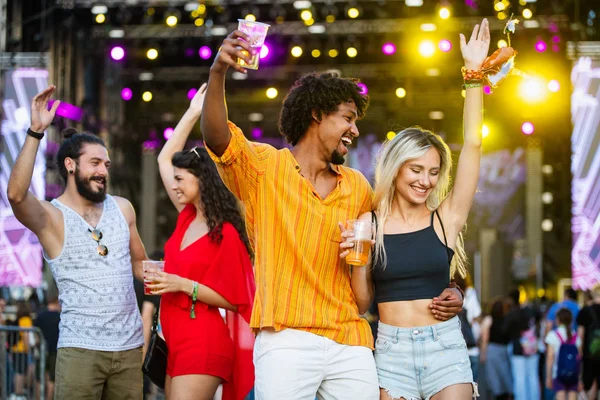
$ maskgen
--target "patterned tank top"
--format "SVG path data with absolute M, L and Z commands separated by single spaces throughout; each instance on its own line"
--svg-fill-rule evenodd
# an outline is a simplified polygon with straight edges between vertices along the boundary
M 91 232 L 94 228 L 90 225 L 76 212 L 55 199 L 51 203 L 63 212 L 64 224 L 64 243 L 62 252 L 57 258 L 50 260 L 44 252 L 44 256 L 50 267 L 59 291 L 59 298 L 62 309 L 60 319 L 58 348 L 72 347 L 104 351 L 121 351 L 141 347 L 143 343 L 142 323 L 134 292 L 131 260 L 129 248 L 130 235 L 129 226 L 118 205 L 111 196 L 107 195 L 101 217 L 96 228 L 102 232 L 100 243 L 108 248 L 108 255 L 100 256 L 97 251 L 98 244 L 92 237 Z

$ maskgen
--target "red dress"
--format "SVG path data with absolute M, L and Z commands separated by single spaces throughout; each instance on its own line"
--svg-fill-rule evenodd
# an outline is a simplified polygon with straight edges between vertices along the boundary
M 207 234 L 180 251 L 180 248 L 185 232 L 196 215 L 196 208 L 189 204 L 179 213 L 176 229 L 165 245 L 165 272 L 178 275 L 198 282 L 214 290 L 238 308 L 238 313 L 227 312 L 227 325 L 223 319 L 218 309 L 197 300 L 195 308 L 196 319 L 190 319 L 191 297 L 182 292 L 162 294 L 160 316 L 161 324 L 168 350 L 167 375 L 172 377 L 191 374 L 205 374 L 219 377 L 224 380 L 224 399 L 242 400 L 253 386 L 254 376 L 252 361 L 253 335 L 248 327 L 254 298 L 255 288 L 252 266 L 247 250 L 236 229 L 229 223 L 224 223 L 222 229 L 222 240 L 220 244 L 214 243 Z

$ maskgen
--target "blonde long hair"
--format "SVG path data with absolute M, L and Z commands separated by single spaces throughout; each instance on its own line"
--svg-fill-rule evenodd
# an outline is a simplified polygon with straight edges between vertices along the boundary
M 384 237 L 383 228 L 391 213 L 395 192 L 395 181 L 400 169 L 405 162 L 422 157 L 430 148 L 434 148 L 438 151 L 441 161 L 439 177 L 435 187 L 427 198 L 426 206 L 433 213 L 447 196 L 450 188 L 450 174 L 452 166 L 452 158 L 450 149 L 440 136 L 432 132 L 416 127 L 411 127 L 401 131 L 391 140 L 384 143 L 376 163 L 375 180 L 375 190 L 373 208 L 377 215 L 378 227 L 376 235 L 375 258 L 375 264 L 380 264 L 385 268 L 387 259 L 383 241 Z M 455 246 L 455 254 L 450 265 L 450 276 L 454 277 L 457 271 L 463 278 L 466 274 L 467 257 L 464 248 L 464 241 L 462 232 L 460 232 Z

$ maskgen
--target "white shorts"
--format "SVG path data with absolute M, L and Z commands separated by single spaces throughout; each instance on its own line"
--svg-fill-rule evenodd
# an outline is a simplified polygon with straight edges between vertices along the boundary
M 316 395 L 317 399 L 372 400 L 379 400 L 379 388 L 373 353 L 368 347 L 343 345 L 327 338 L 303 331 L 291 329 L 286 329 L 279 332 L 264 330 L 259 333 L 255 341 L 254 354 L 255 376 L 255 395 L 257 400 L 314 400 Z

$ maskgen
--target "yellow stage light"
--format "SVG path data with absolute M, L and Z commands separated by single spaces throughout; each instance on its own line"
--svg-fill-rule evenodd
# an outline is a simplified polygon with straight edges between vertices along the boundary
M 321 54 L 320 50 L 316 49 L 313 49 L 311 53 L 312 57 L 317 58 L 321 56 Z
M 315 20 L 314 22 L 314 19 L 311 18 L 311 19 L 304 21 L 304 22 L 306 26 L 310 26 L 314 24 Z
M 498 48 L 503 48 L 508 46 L 507 42 L 503 39 L 500 39 L 497 44 Z
M 142 94 L 142 98 L 144 102 L 149 102 L 151 101 L 153 97 L 152 92 L 148 91 L 146 91 Z
M 348 17 L 353 19 L 357 18 L 360 14 L 360 12 L 357 8 L 353 7 L 349 9 L 348 9 L 347 13 Z
M 544 81 L 538 78 L 531 78 L 522 80 L 519 86 L 519 94 L 525 101 L 530 102 L 538 102 L 544 99 L 547 93 L 547 89 L 546 85 Z
M 356 48 L 352 47 L 349 47 L 346 51 L 348 57 L 352 58 L 356 57 L 358 53 Z
M 497 16 L 499 20 L 503 20 L 507 18 L 508 14 L 503 11 L 497 14 Z
M 173 27 L 177 25 L 178 21 L 178 19 L 177 17 L 173 15 L 169 15 L 166 19 L 166 23 L 169 27 Z
M 300 15 L 300 16 L 303 21 L 307 21 L 314 18 L 313 17 L 312 12 L 309 10 L 303 10 Z
M 422 56 L 428 58 L 433 56 L 435 52 L 435 45 L 432 41 L 428 40 L 422 40 L 419 45 L 418 50 L 421 55 Z
M 401 87 L 400 87 L 396 89 L 395 93 L 398 98 L 404 98 L 406 95 L 407 94 L 405 89 Z
M 147 51 L 146 55 L 148 59 L 153 60 L 157 58 L 158 56 L 158 52 L 156 49 L 152 48 Z
M 203 18 L 197 18 L 194 22 L 195 26 L 199 27 L 204 25 L 204 21 L 205 22 Z
M 439 11 L 439 17 L 443 19 L 447 19 L 449 18 L 451 14 L 449 9 L 446 7 L 441 7 Z
M 494 9 L 498 12 L 505 10 L 506 7 L 505 6 L 502 2 L 498 2 L 494 5 Z
M 256 16 L 250 13 L 251 14 L 247 14 L 244 19 L 248 21 L 250 21 L 255 22 L 256 20 Z
M 548 82 L 548 89 L 549 91 L 554 93 L 559 91 L 560 87 L 560 83 L 556 80 L 552 80 Z
M 393 131 L 388 131 L 390 132 L 387 132 L 386 136 L 388 140 L 392 140 L 396 135 L 397 134 Z
M 329 57 L 333 58 L 337 57 L 339 53 L 337 49 L 330 49 L 328 52 Z
M 327 23 L 331 23 L 335 22 L 336 19 L 334 15 L 331 14 L 326 16 L 326 21 Z
M 522 11 L 522 14 L 523 18 L 528 19 L 532 18 L 533 13 L 532 12 L 530 9 L 526 8 Z
M 276 98 L 278 94 L 277 88 L 271 87 L 266 90 L 266 94 L 267 98 L 272 99 Z
M 490 131 L 488 126 L 485 124 L 483 124 L 481 134 L 482 132 L 482 137 L 485 138 L 488 136 L 489 136 Z
M 106 16 L 103 14 L 97 14 L 95 18 L 96 23 L 101 24 L 105 22 L 106 20 Z
M 299 46 L 293 46 L 291 50 L 291 55 L 296 58 L 301 56 L 303 53 L 303 49 Z
M 204 14 L 206 11 L 206 6 L 203 4 L 199 4 L 197 8 L 197 12 L 200 14 Z

